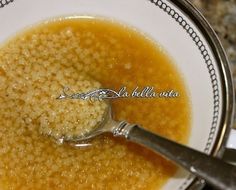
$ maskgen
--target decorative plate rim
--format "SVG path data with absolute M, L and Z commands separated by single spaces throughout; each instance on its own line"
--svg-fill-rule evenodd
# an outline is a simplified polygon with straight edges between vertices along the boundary
M 164 11 L 168 14 L 179 23 L 182 28 L 186 30 L 201 52 L 207 66 L 210 76 L 212 85 L 214 102 L 213 120 L 207 144 L 204 151 L 208 153 L 213 156 L 222 157 L 225 150 L 227 140 L 233 122 L 234 108 L 234 91 L 231 72 L 230 73 L 229 63 L 224 50 L 216 34 L 213 29 L 201 13 L 187 0 L 147 0 L 149 1 Z M 222 88 L 222 113 L 223 114 L 219 115 L 219 91 L 218 82 L 216 78 L 216 74 L 214 66 L 209 55 L 208 54 L 207 49 L 204 54 L 205 49 L 201 49 L 202 46 L 206 47 L 204 44 L 198 45 L 200 38 L 192 28 L 185 28 L 187 23 L 178 13 L 175 9 L 168 6 L 165 2 L 168 2 L 174 5 L 186 14 L 191 20 L 196 25 L 203 35 L 209 44 L 208 47 L 213 51 L 213 55 L 217 61 L 216 65 L 219 69 Z M 205 182 L 201 180 L 190 174 L 184 183 L 178 188 L 179 190 L 188 189 L 200 189 L 204 186 Z M 216 133 L 218 118 L 219 120 L 219 131 Z M 213 145 L 213 138 L 216 136 L 215 144 Z M 211 152 L 209 148 L 213 146 Z M 197 36 L 199 38 L 196 43 Z
M 168 5 L 162 0 L 149 0 L 150 2 L 158 7 L 173 18 L 189 35 L 193 41 L 200 51 L 206 65 L 211 79 L 211 83 L 213 92 L 213 101 L 214 99 L 213 108 L 213 116 L 212 123 L 209 135 L 208 134 L 208 139 L 204 149 L 204 152 L 209 153 L 211 147 L 215 136 L 219 117 L 220 102 L 219 93 L 219 86 L 218 82 L 214 65 L 213 65 L 211 56 L 210 56 L 205 44 L 203 42 L 199 36 L 187 21 L 181 16 L 180 16 L 175 8 Z M 178 189 L 180 190 L 185 189 L 188 184 L 195 177 L 190 174 L 180 187 Z
M 0 8 L 2 8 L 7 5 L 13 2 L 15 0 L 0 0 Z

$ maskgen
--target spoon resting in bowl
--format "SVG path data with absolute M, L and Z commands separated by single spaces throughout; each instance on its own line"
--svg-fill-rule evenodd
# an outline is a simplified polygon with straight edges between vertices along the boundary
M 236 190 L 236 167 L 225 162 L 217 158 L 212 157 L 203 153 L 167 139 L 144 129 L 138 125 L 129 123 L 124 121 L 119 122 L 112 120 L 112 111 L 111 106 L 108 102 L 107 110 L 104 114 L 104 118 L 102 122 L 96 127 L 92 130 L 80 136 L 74 136 L 64 137 L 61 142 L 70 142 L 76 145 L 87 140 L 94 138 L 99 135 L 106 133 L 112 133 L 116 137 L 122 137 L 132 142 L 136 143 L 164 156 L 166 158 L 172 161 L 180 166 L 184 168 L 196 176 L 200 178 L 205 180 L 217 188 L 224 190 Z

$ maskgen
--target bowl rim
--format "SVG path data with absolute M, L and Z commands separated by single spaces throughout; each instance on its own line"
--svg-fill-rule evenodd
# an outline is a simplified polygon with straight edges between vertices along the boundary
M 234 114 L 234 106 L 235 102 L 234 97 L 235 93 L 234 90 L 232 74 L 229 66 L 229 62 L 224 49 L 217 35 L 214 30 L 206 19 L 198 9 L 188 0 L 164 0 L 173 4 L 187 15 L 189 16 L 192 22 L 196 25 L 208 42 L 209 46 L 212 50 L 217 62 L 217 66 L 219 67 L 219 71 L 221 76 L 221 81 L 223 98 L 222 107 L 222 113 L 220 116 L 220 121 L 219 132 L 217 133 L 216 140 L 212 149 L 210 155 L 220 158 L 222 158 L 224 153 L 226 149 L 226 145 L 233 122 Z M 202 189 L 206 183 L 195 176 L 193 180 L 187 188 L 188 189 Z M 150 0 L 150 1 L 154 3 L 154 0 Z

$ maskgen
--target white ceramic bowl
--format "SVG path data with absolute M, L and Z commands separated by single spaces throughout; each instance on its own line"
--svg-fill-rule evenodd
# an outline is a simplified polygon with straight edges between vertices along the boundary
M 232 135 L 228 138 L 232 121 L 233 111 L 233 90 L 231 77 L 227 60 L 220 44 L 213 31 L 205 20 L 194 7 L 187 2 L 180 0 L 97 0 L 16 0 L 13 2 L 9 0 L 2 0 L 0 4 L 0 21 L 1 25 L 0 34 L 0 43 L 28 26 L 49 18 L 66 15 L 90 15 L 106 17 L 117 20 L 132 26 L 145 33 L 158 42 L 169 54 L 175 61 L 185 80 L 190 93 L 192 104 L 192 123 L 191 134 L 188 146 L 209 154 L 221 156 L 225 148 L 227 139 L 230 139 L 227 145 L 234 149 L 236 143 L 234 141 L 236 136 Z M 176 190 L 187 189 L 191 187 L 198 188 L 202 186 L 200 182 L 183 170 L 179 169 L 175 177 L 169 180 L 162 190 Z

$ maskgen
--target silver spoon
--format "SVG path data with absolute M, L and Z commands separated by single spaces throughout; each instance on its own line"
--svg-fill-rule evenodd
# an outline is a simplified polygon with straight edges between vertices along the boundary
M 128 140 L 136 143 L 148 148 L 153 151 L 162 155 L 171 160 L 180 166 L 184 168 L 196 176 L 201 178 L 205 180 L 209 183 L 218 188 L 224 190 L 236 190 L 236 167 L 225 162 L 221 160 L 207 155 L 198 151 L 172 141 L 150 132 L 137 125 L 128 123 L 124 121 L 120 122 L 114 121 L 112 118 L 112 113 L 110 104 L 107 112 L 103 122 L 96 128 L 92 131 L 85 135 L 81 136 L 74 137 L 70 139 L 62 139 L 69 142 L 78 143 L 86 140 L 91 139 L 99 135 L 106 133 L 112 133 L 116 137 L 123 137 Z

